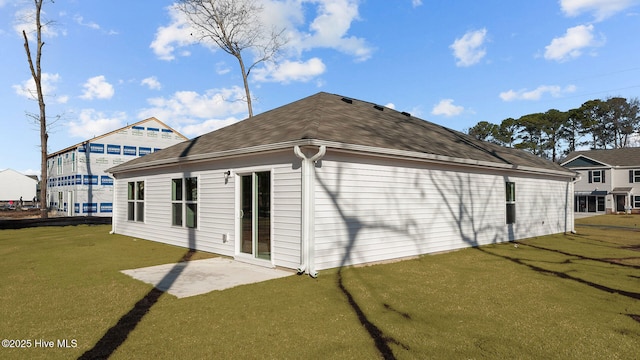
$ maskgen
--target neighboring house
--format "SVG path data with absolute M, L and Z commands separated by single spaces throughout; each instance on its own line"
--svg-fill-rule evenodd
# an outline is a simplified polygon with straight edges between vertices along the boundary
M 113 178 L 106 173 L 106 169 L 147 154 L 155 152 L 161 149 L 188 140 L 184 136 L 172 129 L 154 117 L 136 123 L 80 143 L 48 155 L 47 171 L 48 175 L 48 203 L 50 208 L 65 212 L 69 216 L 111 216 L 113 205 Z
M 1 171 L 0 172 L 0 202 L 7 202 L 11 201 L 16 202 L 22 198 L 24 202 L 29 202 L 30 204 L 37 195 L 37 187 L 38 181 L 37 176 L 25 175 L 11 169 L 6 169 Z
M 579 212 L 602 213 L 618 213 L 630 211 L 636 213 L 640 213 L 640 148 L 621 148 L 623 149 L 577 151 L 570 153 L 561 164 L 565 167 L 578 172 L 581 176 L 580 180 L 574 185 L 574 211 Z
M 317 270 L 404 257 L 563 232 L 573 231 L 573 172 L 528 153 L 479 141 L 469 136 L 379 105 L 327 93 L 314 95 L 110 169 L 116 179 L 112 232 L 235 257 L 239 260 L 262 265 L 289 268 L 315 276 Z

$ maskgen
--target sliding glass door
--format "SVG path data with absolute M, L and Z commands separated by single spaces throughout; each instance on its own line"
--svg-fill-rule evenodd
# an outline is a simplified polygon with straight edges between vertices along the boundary
M 256 258 L 269 260 L 271 257 L 271 218 L 270 214 L 271 206 L 271 172 L 255 172 L 250 174 L 245 174 L 240 176 L 240 205 L 241 209 L 240 214 L 241 221 L 240 244 L 240 250 L 242 253 L 249 254 Z

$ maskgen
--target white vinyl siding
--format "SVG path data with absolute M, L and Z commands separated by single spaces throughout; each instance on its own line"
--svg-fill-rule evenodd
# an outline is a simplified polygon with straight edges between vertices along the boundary
M 145 173 L 146 185 L 145 193 L 146 211 L 145 224 L 122 222 L 119 198 L 122 191 L 118 181 L 116 200 L 116 233 L 152 240 L 182 247 L 207 251 L 229 256 L 233 256 L 233 238 L 223 241 L 223 234 L 233 234 L 233 212 L 226 209 L 232 209 L 234 205 L 233 198 L 218 198 L 211 195 L 216 191 L 225 190 L 233 194 L 233 181 L 225 184 L 223 179 L 222 170 L 174 173 L 160 174 Z M 198 195 L 198 229 L 185 227 L 186 222 L 183 217 L 183 226 L 172 226 L 172 210 L 171 183 L 172 179 L 197 176 L 200 188 Z M 221 218 L 204 212 L 216 207 L 229 212 L 226 216 Z
M 286 165 L 275 167 L 272 173 L 272 217 L 273 251 L 272 256 L 276 265 L 294 269 L 300 265 L 301 261 L 301 249 L 300 245 L 301 237 L 301 174 L 300 169 L 293 169 L 290 163 Z
M 126 207 L 119 211 L 121 204 L 126 204 L 126 183 L 133 180 L 120 177 L 117 181 L 125 186 L 117 186 L 116 203 L 118 207 L 114 220 L 117 233 L 156 241 L 169 244 L 211 252 L 227 256 L 235 256 L 236 226 L 237 215 L 235 185 L 236 178 L 234 174 L 255 170 L 255 160 L 250 159 L 246 162 L 239 158 L 232 161 L 221 161 L 184 168 L 182 172 L 143 172 L 146 183 L 145 195 L 146 209 L 146 225 L 126 221 Z M 291 166 L 296 157 L 291 150 L 283 154 L 264 155 L 257 158 L 272 165 L 260 166 L 262 170 L 273 170 L 272 217 L 273 265 L 296 269 L 300 264 L 300 169 Z M 182 227 L 172 226 L 172 179 L 185 178 L 198 177 L 198 229 L 184 227 L 185 219 Z M 226 171 L 231 171 L 231 176 L 225 176 Z M 139 173 L 134 176 L 143 176 Z
M 316 165 L 314 223 L 316 269 L 320 270 L 339 266 L 399 258 L 569 231 L 573 229 L 573 185 L 569 178 L 554 179 L 549 176 L 528 176 L 520 172 L 497 173 L 489 169 L 434 164 L 423 162 L 354 155 L 329 151 Z M 272 210 L 271 215 L 272 265 L 295 269 L 301 264 L 301 163 L 291 151 L 222 160 L 182 167 L 180 172 L 165 169 L 118 175 L 117 180 L 114 226 L 117 233 L 230 256 L 237 256 L 237 232 L 240 228 L 238 186 L 239 174 L 270 170 L 272 178 Z M 198 229 L 171 226 L 171 179 L 198 177 Z M 145 179 L 145 223 L 126 222 L 127 182 Z M 516 223 L 506 225 L 505 182 L 516 182 Z
M 513 174 L 496 175 L 479 170 L 471 172 L 467 169 L 380 159 L 350 158 L 346 155 L 335 154 L 324 157 L 321 168 L 317 168 L 315 222 L 316 265 L 318 269 L 410 256 L 506 241 L 545 234 L 569 231 L 573 220 L 571 209 L 573 189 L 568 187 L 567 182 L 517 177 Z M 505 225 L 505 181 L 517 182 L 516 204 L 518 216 L 514 225 Z

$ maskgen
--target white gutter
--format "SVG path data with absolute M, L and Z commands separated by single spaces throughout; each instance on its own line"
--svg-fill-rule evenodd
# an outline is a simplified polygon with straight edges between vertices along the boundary
M 166 167 L 181 163 L 208 161 L 220 158 L 228 158 L 248 155 L 252 153 L 262 153 L 287 149 L 293 146 L 325 146 L 339 151 L 363 153 L 382 157 L 414 160 L 435 163 L 452 164 L 490 169 L 496 169 L 527 173 L 534 173 L 542 175 L 563 176 L 561 177 L 572 176 L 574 172 L 569 170 L 560 170 L 546 169 L 535 167 L 461 158 L 404 150 L 400 150 L 320 140 L 310 139 L 304 139 L 284 142 L 216 152 L 187 156 L 180 158 L 161 159 L 130 165 L 126 163 L 105 170 L 110 173 L 121 173 L 143 169 Z M 117 167 L 117 171 L 113 171 Z
M 116 232 L 116 223 L 115 219 L 117 215 L 116 210 L 116 206 L 115 198 L 117 195 L 117 180 L 116 182 L 114 177 L 113 191 L 112 200 L 112 228 L 109 234 L 115 234 Z
M 306 271 L 311 277 L 316 278 L 318 274 L 315 269 L 314 252 L 314 202 L 315 196 L 313 192 L 314 188 L 315 172 L 315 163 L 325 155 L 326 151 L 326 146 L 322 145 L 314 156 L 308 159 L 297 144 L 294 148 L 295 155 L 302 160 L 301 165 L 301 174 L 302 178 L 301 195 L 302 216 L 301 231 L 301 263 L 297 270 L 299 275 Z

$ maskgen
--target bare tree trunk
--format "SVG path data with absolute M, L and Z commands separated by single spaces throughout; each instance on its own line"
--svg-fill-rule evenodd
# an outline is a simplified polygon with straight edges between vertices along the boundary
M 34 0 L 36 8 L 36 25 L 37 51 L 36 55 L 35 66 L 32 57 L 26 32 L 23 29 L 24 45 L 31 73 L 35 83 L 40 114 L 37 120 L 40 125 L 41 159 L 40 201 L 41 207 L 41 218 L 48 218 L 47 185 L 47 146 L 48 138 L 44 96 L 41 83 L 42 78 L 41 63 L 42 48 L 45 44 L 42 40 L 41 9 L 44 0 Z
M 249 118 L 253 116 L 252 106 L 252 102 L 248 81 L 248 74 L 245 70 L 245 66 L 241 56 L 239 55 L 238 54 L 237 58 L 239 62 L 242 74 L 245 91 L 246 96 L 247 100 L 248 110 L 248 116 Z

